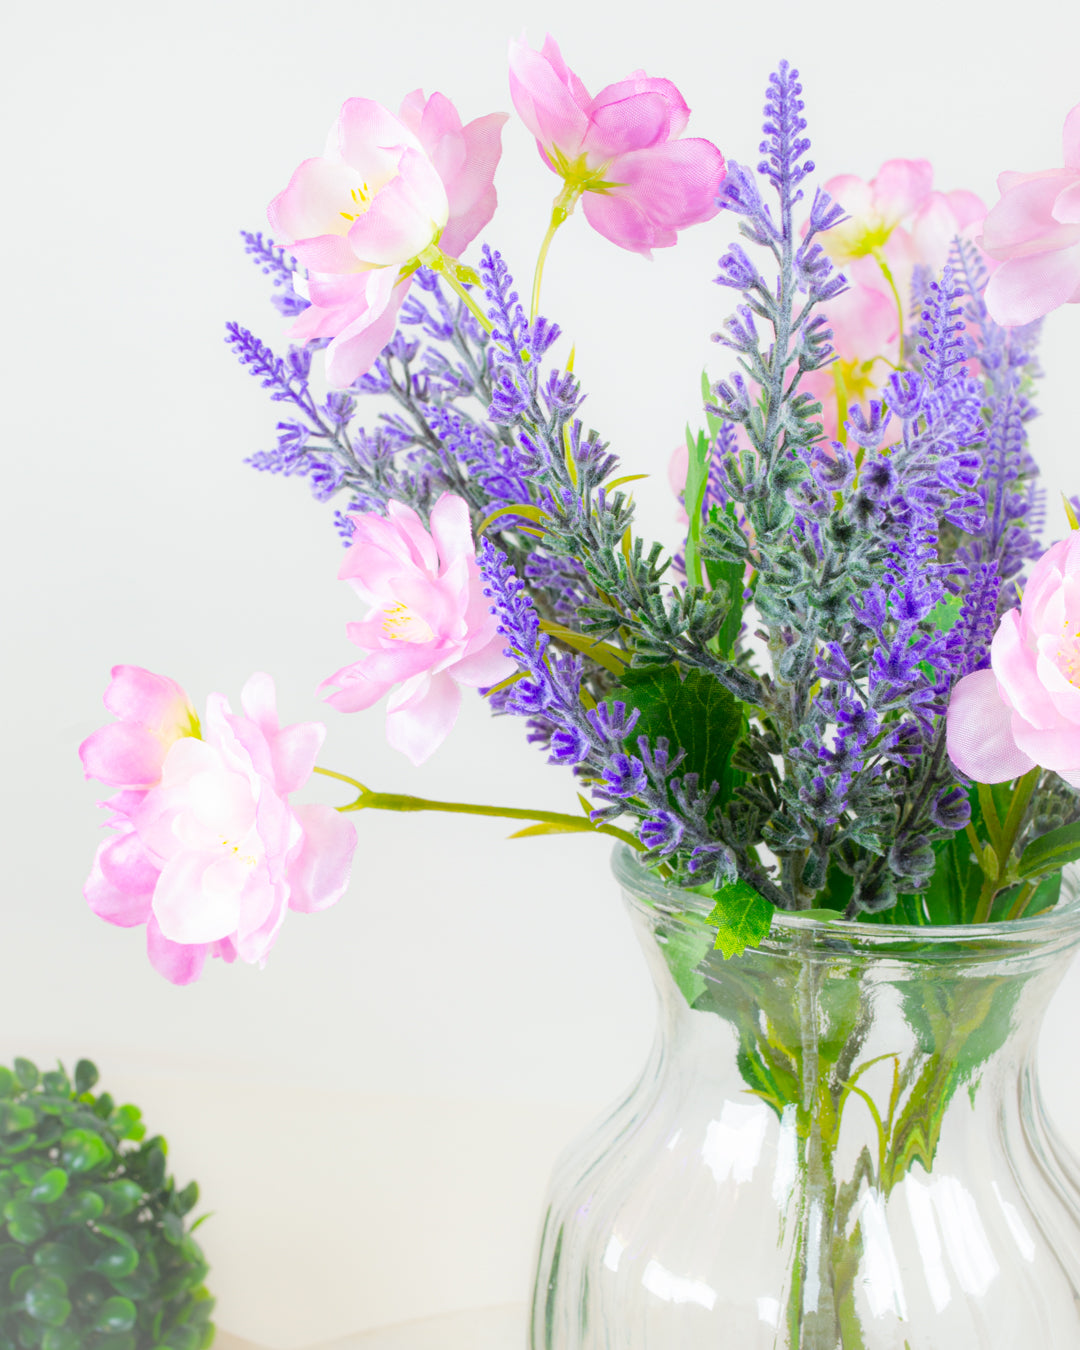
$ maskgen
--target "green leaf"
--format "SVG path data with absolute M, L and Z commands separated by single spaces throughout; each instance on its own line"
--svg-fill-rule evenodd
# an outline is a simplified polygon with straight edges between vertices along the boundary
M 688 453 L 687 472 L 684 491 L 684 507 L 689 519 L 685 552 L 685 567 L 687 579 L 690 585 L 701 585 L 703 581 L 700 551 L 700 544 L 702 529 L 702 508 L 708 480 L 708 466 L 711 448 L 710 440 L 705 432 L 699 432 L 695 437 L 687 425 L 686 438 Z
M 671 932 L 662 928 L 657 933 L 661 950 L 673 978 L 688 1005 L 692 1006 L 707 987 L 707 982 L 697 969 L 712 948 L 713 942 L 711 934 L 702 934 L 685 927 Z
M 0 1066 L 0 1100 L 13 1097 L 18 1089 L 18 1084 L 14 1074 L 5 1066 Z
M 105 1332 L 124 1332 L 129 1330 L 135 1325 L 136 1315 L 136 1305 L 127 1298 L 115 1296 L 107 1299 L 101 1306 L 94 1324 L 94 1330 Z
M 48 1242 L 36 1247 L 33 1256 L 33 1263 L 40 1269 L 70 1281 L 84 1269 L 84 1261 L 81 1254 L 75 1247 L 59 1242 Z
M 928 616 L 929 620 L 939 631 L 946 632 L 951 631 L 959 620 L 962 603 L 961 596 L 947 595 Z
M 101 1195 L 92 1190 L 85 1190 L 68 1199 L 62 1208 L 59 1218 L 59 1223 L 66 1224 L 79 1225 L 97 1220 L 104 1213 L 105 1203 Z
M 690 669 L 682 679 L 673 664 L 664 667 L 630 668 L 623 673 L 621 685 L 612 691 L 608 698 L 623 701 L 629 709 L 638 709 L 640 716 L 629 740 L 645 734 L 653 744 L 661 736 L 667 737 L 672 754 L 679 748 L 687 752 L 680 773 L 696 772 L 704 790 L 714 782 L 720 783 L 720 803 L 727 801 L 742 778 L 729 764 L 736 744 L 746 728 L 742 705 L 708 673 Z
M 64 1133 L 61 1140 L 61 1161 L 69 1171 L 79 1173 L 89 1172 L 112 1159 L 112 1151 L 101 1136 L 86 1129 L 73 1129 Z
M 46 1204 L 51 1203 L 60 1197 L 67 1188 L 68 1180 L 67 1172 L 60 1168 L 52 1168 L 44 1173 L 30 1190 L 28 1194 L 28 1199 L 39 1204 Z
M 52 1326 L 61 1326 L 66 1322 L 71 1310 L 71 1304 L 67 1296 L 68 1290 L 64 1280 L 55 1275 L 45 1274 L 39 1276 L 27 1290 L 24 1297 L 25 1308 L 29 1315 L 36 1320 Z
M 80 1333 L 74 1331 L 67 1327 L 51 1327 L 46 1330 L 41 1342 L 40 1350 L 82 1350 L 83 1339 Z
M 96 1065 L 88 1059 L 80 1059 L 75 1065 L 75 1089 L 78 1096 L 90 1091 L 98 1082 L 99 1074 Z
M 741 628 L 744 605 L 745 575 L 745 564 L 740 561 L 725 561 L 706 559 L 705 570 L 711 587 L 715 590 L 725 586 L 730 599 L 730 607 L 712 645 L 720 656 L 730 658 Z M 737 521 L 734 505 L 729 502 L 722 510 L 732 521 Z M 710 523 L 715 523 L 722 509 L 715 506 L 710 510 Z
M 1028 879 L 1059 869 L 1070 862 L 1080 859 L 1080 822 L 1075 822 L 1050 831 L 1031 842 L 1024 850 L 1019 861 L 1019 875 L 1021 879 Z
M 143 1188 L 129 1178 L 121 1178 L 100 1188 L 100 1192 L 105 1201 L 107 1212 L 110 1218 L 122 1217 L 130 1213 L 139 1206 L 143 1197 Z
M 4 1206 L 3 1214 L 7 1222 L 8 1233 L 14 1241 L 26 1245 L 39 1241 L 48 1230 L 48 1224 L 39 1207 L 24 1199 L 13 1199 Z
M 21 1086 L 26 1090 L 31 1090 L 38 1085 L 40 1076 L 37 1068 L 30 1060 L 19 1057 L 14 1061 L 15 1074 Z
M 749 946 L 757 946 L 769 932 L 774 910 L 773 905 L 747 882 L 740 879 L 717 890 L 714 896 L 715 904 L 708 917 L 708 922 L 717 926 L 718 931 L 714 946 L 727 958 L 741 954 Z
M 591 823 L 583 819 L 580 824 L 541 822 L 520 829 L 507 836 L 509 840 L 555 834 L 593 832 L 595 828 Z

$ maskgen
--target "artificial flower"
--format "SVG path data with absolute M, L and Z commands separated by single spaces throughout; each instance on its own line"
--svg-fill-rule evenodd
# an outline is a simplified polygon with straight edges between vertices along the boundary
M 548 36 L 539 52 L 519 40 L 510 43 L 510 89 L 516 110 L 536 139 L 543 160 L 564 179 L 567 210 L 580 195 L 587 220 L 603 236 L 626 249 L 650 256 L 652 248 L 676 244 L 678 230 L 712 218 L 718 212 L 717 195 L 726 171 L 722 153 L 708 140 L 682 137 L 690 112 L 675 84 L 638 71 L 591 97 L 580 79 L 566 65 L 554 40 Z
M 515 662 L 505 655 L 477 565 L 468 508 L 463 498 L 444 493 L 430 513 L 430 533 L 412 508 L 391 501 L 386 517 L 373 513 L 351 515 L 355 531 L 338 577 L 348 580 L 369 609 L 364 621 L 348 624 L 349 639 L 369 653 L 360 661 L 347 665 L 323 682 L 323 688 L 338 686 L 326 700 L 346 713 L 365 709 L 392 690 L 386 720 L 388 742 L 418 764 L 427 759 L 451 731 L 460 707 L 462 686 L 475 688 L 495 685 L 516 671 Z
M 891 295 L 897 308 L 908 309 L 915 266 L 926 268 L 935 278 L 945 266 L 955 237 L 974 239 L 985 214 L 985 206 L 975 194 L 962 190 L 944 193 L 933 189 L 933 170 L 928 160 L 888 160 L 869 183 L 853 175 L 839 175 L 826 182 L 825 189 L 846 211 L 849 218 L 821 235 L 822 246 L 852 282 Z
M 393 334 L 398 313 L 411 282 L 407 273 L 428 247 L 439 242 L 443 251 L 456 256 L 490 219 L 497 203 L 492 179 L 501 152 L 500 137 L 504 114 L 491 114 L 463 126 L 453 105 L 440 93 L 425 101 L 420 90 L 406 97 L 400 118 L 370 99 L 347 99 L 330 134 L 324 156 L 304 161 L 268 209 L 269 222 L 279 238 L 307 270 L 306 297 L 312 303 L 296 317 L 291 333 L 299 342 L 328 337 L 326 376 L 335 387 L 346 387 L 369 369 Z
M 965 774 L 982 783 L 1009 781 L 1038 765 L 1055 771 L 1073 786 L 1080 787 L 1080 532 L 1074 530 L 1066 539 L 1054 544 L 1037 563 L 1024 590 L 1020 608 L 1008 611 L 1001 619 L 990 648 L 991 667 L 963 677 L 952 692 L 947 719 L 947 745 L 952 762 Z
M 854 283 L 844 292 L 826 302 L 821 309 L 832 332 L 836 360 L 823 368 L 803 374 L 799 386 L 800 392 L 811 393 L 822 405 L 822 421 L 827 436 L 834 439 L 842 435 L 848 408 L 875 396 L 883 387 L 899 356 L 898 311 L 892 300 L 875 287 Z M 893 436 L 901 434 L 898 420 L 889 428 Z
M 1002 263 L 989 282 L 984 296 L 991 315 L 1001 325 L 1014 326 L 1030 323 L 1066 303 L 1080 303 L 1080 104 L 1075 105 L 1066 117 L 1063 134 L 1063 168 L 1026 173 L 1008 172 L 999 175 L 998 184 L 1002 196 L 986 216 L 980 243 L 986 254 Z
M 159 781 L 163 762 L 169 749 L 178 738 L 200 734 L 198 718 L 184 690 L 175 681 L 134 666 L 118 665 L 111 670 L 111 680 L 103 699 L 105 706 L 118 720 L 98 729 L 81 744 L 79 752 L 86 776 L 120 788 L 147 789 Z
M 345 892 L 356 838 L 352 825 L 328 805 L 291 805 L 288 797 L 308 781 L 326 728 L 318 722 L 279 727 L 273 682 L 267 674 L 255 674 L 240 695 L 244 715 L 234 715 L 223 695 L 210 695 L 201 728 L 195 720 L 171 738 L 153 782 L 118 793 L 107 801 L 114 836 L 99 847 L 84 893 L 92 910 L 107 921 L 126 927 L 146 924 L 148 956 L 157 970 L 177 985 L 197 980 L 208 955 L 263 964 L 288 909 L 310 912 L 329 906 Z M 136 693 L 125 712 L 149 716 L 171 690 L 187 700 L 175 683 L 134 667 L 117 667 L 106 698 L 110 708 L 120 702 L 116 687 Z M 114 784 L 124 781 L 130 753 L 122 739 L 97 732 L 80 748 L 87 775 Z

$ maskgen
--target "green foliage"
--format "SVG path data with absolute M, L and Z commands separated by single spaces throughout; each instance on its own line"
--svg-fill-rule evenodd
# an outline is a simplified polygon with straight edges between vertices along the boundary
M 139 1109 L 130 1105 L 116 1105 L 109 1093 L 93 1094 L 99 1073 L 88 1059 L 76 1064 L 73 1082 L 62 1068 L 42 1073 L 27 1059 L 16 1059 L 12 1070 L 0 1065 L 0 1350 L 204 1350 L 213 1343 L 212 1299 L 203 1285 L 208 1266 L 184 1219 L 199 1199 L 195 1182 L 179 1190 L 165 1171 L 166 1143 L 160 1136 L 147 1137 Z
M 620 700 L 640 714 L 631 738 L 645 734 L 654 745 L 658 737 L 667 737 L 672 752 L 681 748 L 686 754 L 680 773 L 697 772 L 701 786 L 706 789 L 714 782 L 720 785 L 719 803 L 726 802 L 742 778 L 730 765 L 733 752 L 746 727 L 742 705 L 708 673 L 693 668 L 681 676 L 673 664 L 661 667 L 629 668 L 623 673 L 621 685 L 610 693 L 611 700 Z
M 774 910 L 770 902 L 745 881 L 739 879 L 714 892 L 714 907 L 707 919 L 718 928 L 714 946 L 727 958 L 741 954 L 749 946 L 756 946 L 768 935 Z
M 1019 861 L 1019 873 L 1022 880 L 1044 875 L 1080 858 L 1080 821 L 1057 828 L 1033 840 L 1024 850 Z

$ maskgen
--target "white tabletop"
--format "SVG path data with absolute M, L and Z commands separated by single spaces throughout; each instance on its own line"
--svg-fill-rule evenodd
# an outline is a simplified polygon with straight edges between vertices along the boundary
M 524 1350 L 527 1308 L 516 1304 L 467 1311 L 370 1330 L 319 1344 L 310 1350 Z M 220 1330 L 215 1340 L 215 1350 L 270 1350 Z

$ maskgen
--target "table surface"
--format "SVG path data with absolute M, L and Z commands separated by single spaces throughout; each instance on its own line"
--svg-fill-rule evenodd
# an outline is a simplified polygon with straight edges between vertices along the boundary
M 307 1350 L 524 1350 L 527 1310 L 525 1305 L 515 1304 L 466 1311 L 369 1330 L 310 1347 Z M 215 1339 L 214 1350 L 270 1350 L 221 1330 Z

